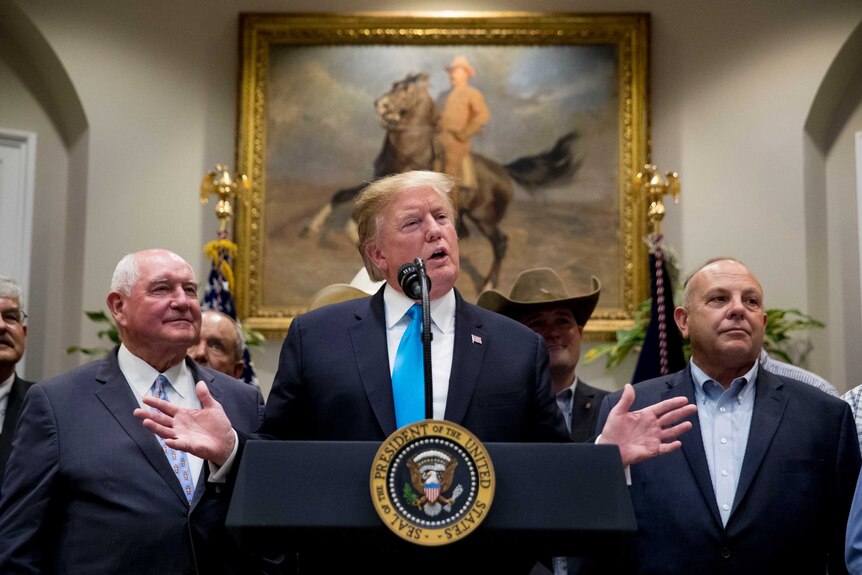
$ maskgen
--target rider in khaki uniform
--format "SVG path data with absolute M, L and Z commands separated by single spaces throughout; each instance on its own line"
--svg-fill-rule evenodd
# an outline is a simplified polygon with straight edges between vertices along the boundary
M 446 69 L 450 76 L 451 88 L 443 97 L 442 112 L 439 119 L 439 131 L 438 141 L 444 152 L 443 171 L 456 179 L 460 183 L 452 191 L 452 198 L 457 210 L 463 207 L 459 200 L 459 188 L 476 188 L 475 171 L 469 159 L 471 138 L 480 131 L 490 118 L 490 112 L 485 103 L 482 93 L 477 89 L 469 85 L 469 78 L 475 76 L 475 70 L 464 56 L 456 56 Z

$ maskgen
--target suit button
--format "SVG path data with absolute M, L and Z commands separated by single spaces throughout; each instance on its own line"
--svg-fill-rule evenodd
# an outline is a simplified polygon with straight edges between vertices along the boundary
M 726 559 L 730 558 L 731 554 L 731 550 L 727 547 L 723 547 L 721 550 L 721 556 L 725 559 Z

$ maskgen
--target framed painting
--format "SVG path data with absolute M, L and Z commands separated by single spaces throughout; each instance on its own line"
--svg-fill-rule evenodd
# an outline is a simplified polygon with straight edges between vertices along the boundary
M 415 154 L 414 146 L 434 152 L 441 100 L 450 88 L 449 64 L 466 61 L 472 73 L 468 82 L 481 93 L 491 117 L 470 141 L 473 157 L 492 168 L 505 189 L 498 202 L 498 216 L 490 233 L 482 213 L 465 211 L 460 232 L 461 270 L 457 286 L 467 301 L 475 301 L 481 290 L 493 283 L 506 293 L 520 270 L 544 265 L 556 269 L 572 293 L 588 290 L 591 276 L 599 277 L 603 286 L 598 308 L 586 329 L 593 338 L 611 337 L 615 329 L 630 324 L 632 311 L 648 295 L 643 198 L 636 197 L 631 180 L 648 159 L 648 72 L 649 16 L 645 14 L 503 14 L 444 17 L 383 14 L 337 15 L 242 15 L 237 169 L 251 178 L 252 191 L 239 202 L 236 219 L 238 299 L 240 315 L 248 325 L 272 334 L 285 332 L 292 318 L 305 311 L 312 296 L 326 285 L 348 282 L 362 268 L 351 217 L 353 199 L 363 185 L 393 170 L 391 159 L 404 169 L 440 169 L 427 154 Z M 488 237 L 506 238 L 497 278 L 488 275 L 500 249 Z M 404 143 L 409 129 L 433 136 Z M 483 193 L 480 177 L 474 191 L 462 185 L 462 193 Z

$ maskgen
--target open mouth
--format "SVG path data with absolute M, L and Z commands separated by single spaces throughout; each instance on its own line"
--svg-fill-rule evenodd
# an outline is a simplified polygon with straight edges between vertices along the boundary
M 429 259 L 430 260 L 439 260 L 446 257 L 446 251 L 442 249 L 441 249 L 432 253 Z

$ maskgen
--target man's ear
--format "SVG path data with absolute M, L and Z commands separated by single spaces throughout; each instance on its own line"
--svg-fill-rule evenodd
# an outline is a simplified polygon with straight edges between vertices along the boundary
M 125 300 L 119 292 L 113 291 L 108 294 L 106 301 L 109 310 L 114 320 L 118 325 L 125 326 L 125 316 L 124 309 Z
M 680 306 L 675 308 L 674 313 L 674 319 L 677 326 L 683 337 L 684 338 L 688 338 L 688 314 L 685 308 Z
M 385 275 L 388 270 L 388 261 L 382 251 L 376 243 L 370 243 L 366 246 L 365 251 L 366 255 L 377 268 Z

